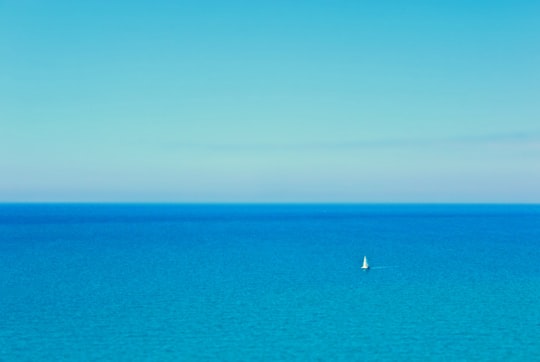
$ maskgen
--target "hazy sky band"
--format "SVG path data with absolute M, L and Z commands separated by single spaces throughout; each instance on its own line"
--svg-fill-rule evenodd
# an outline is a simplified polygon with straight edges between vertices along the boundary
M 9 0 L 0 5 L 0 201 L 197 201 L 430 202 L 540 202 L 539 136 L 540 132 L 540 24 L 537 20 L 540 6 L 537 2 L 463 1 L 440 4 L 418 1 L 403 2 L 349 1 L 250 2 L 186 1 L 47 2 Z

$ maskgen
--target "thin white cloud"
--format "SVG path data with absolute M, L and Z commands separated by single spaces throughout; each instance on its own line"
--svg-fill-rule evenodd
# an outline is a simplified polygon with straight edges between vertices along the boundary
M 494 145 L 536 145 L 540 147 L 540 131 L 533 131 L 531 132 L 517 132 L 476 135 L 423 138 L 405 137 L 401 138 L 347 141 L 340 142 L 336 141 L 327 141 L 288 143 L 271 142 L 213 143 L 173 143 L 169 144 L 170 148 L 181 149 L 196 149 L 217 152 L 278 151 L 300 151 L 321 150 L 332 151 L 380 148 L 412 148 L 435 147 L 475 146 Z

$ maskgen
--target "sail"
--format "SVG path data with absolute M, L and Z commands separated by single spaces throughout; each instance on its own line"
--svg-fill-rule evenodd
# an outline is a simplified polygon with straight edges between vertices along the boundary
M 367 257 L 365 256 L 364 255 L 363 266 L 362 264 L 362 269 L 368 269 L 369 267 L 369 265 L 367 261 Z

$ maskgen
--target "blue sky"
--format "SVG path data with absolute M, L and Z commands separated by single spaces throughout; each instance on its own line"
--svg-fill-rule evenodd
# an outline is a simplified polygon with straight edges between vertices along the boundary
M 74 1 L 0 0 L 0 201 L 269 202 L 540 202 L 540 3 L 536 1 L 406 1 Z

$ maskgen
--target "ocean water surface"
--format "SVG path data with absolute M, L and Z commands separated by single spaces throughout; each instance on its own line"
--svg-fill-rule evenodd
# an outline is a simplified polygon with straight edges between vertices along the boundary
M 1 204 L 0 215 L 0 361 L 98 360 L 144 361 L 214 361 L 293 360 L 364 361 L 431 360 L 466 361 L 540 361 L 540 205 L 225 205 Z M 366 254 L 373 269 L 366 271 L 359 269 Z

